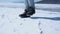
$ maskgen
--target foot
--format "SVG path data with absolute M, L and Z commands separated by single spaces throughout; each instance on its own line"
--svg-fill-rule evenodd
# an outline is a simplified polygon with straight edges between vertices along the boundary
M 26 9 L 24 13 L 19 15 L 21 18 L 26 18 L 31 16 L 27 15 L 27 11 L 28 12 Z
M 29 7 L 28 10 L 27 15 L 31 15 L 35 14 L 35 9 L 33 7 Z
M 20 17 L 25 18 L 29 17 L 34 14 L 35 14 L 35 9 L 31 7 L 29 7 L 27 11 L 26 9 L 25 12 L 23 14 L 19 15 Z
M 31 16 L 27 16 L 22 14 L 18 16 L 22 17 L 20 18 L 27 18 Z
M 27 13 L 24 13 L 18 16 L 22 17 L 20 18 L 24 18 L 31 17 L 25 14 Z

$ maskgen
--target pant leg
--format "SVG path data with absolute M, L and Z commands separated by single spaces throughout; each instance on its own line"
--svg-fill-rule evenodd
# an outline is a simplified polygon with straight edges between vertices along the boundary
M 35 9 L 35 5 L 34 0 L 28 0 L 29 4 L 29 7 L 34 7 Z
M 25 0 L 25 9 L 29 9 L 27 8 L 31 7 L 35 8 L 34 0 Z
M 25 9 L 28 9 L 29 5 L 29 4 L 28 0 L 24 0 L 25 2 L 24 1 L 25 5 Z

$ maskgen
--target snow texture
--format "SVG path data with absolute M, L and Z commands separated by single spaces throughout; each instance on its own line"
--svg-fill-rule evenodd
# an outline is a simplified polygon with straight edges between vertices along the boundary
M 19 14 L 21 14 L 25 11 L 24 10 L 25 7 L 23 3 L 0 3 L 0 34 L 60 34 L 60 5 L 58 4 L 36 4 L 36 13 L 32 16 L 29 18 L 21 18 L 20 19 Z

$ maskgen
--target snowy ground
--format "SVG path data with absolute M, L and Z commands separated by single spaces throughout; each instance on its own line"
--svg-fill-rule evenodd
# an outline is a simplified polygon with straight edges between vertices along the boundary
M 36 13 L 30 18 L 20 18 L 18 15 L 24 12 L 24 4 L 22 3 L 0 3 L 0 34 L 60 34 L 60 5 L 58 4 L 36 4 Z

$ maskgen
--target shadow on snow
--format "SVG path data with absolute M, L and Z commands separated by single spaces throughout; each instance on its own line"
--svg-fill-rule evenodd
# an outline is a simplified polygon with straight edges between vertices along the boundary
M 60 8 L 35 8 L 38 10 L 42 10 L 54 12 L 60 12 Z
M 31 17 L 31 19 L 46 19 L 53 20 L 60 21 L 60 17 L 52 17 L 54 18 L 48 17 Z
M 37 3 L 48 4 L 60 4 L 60 0 L 44 0 L 36 2 Z

